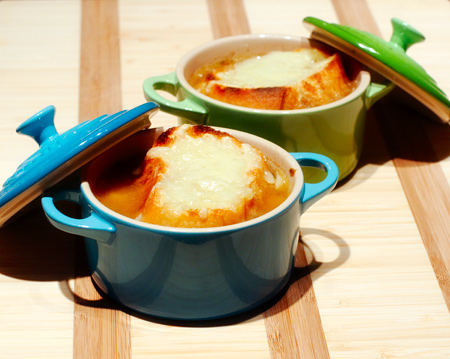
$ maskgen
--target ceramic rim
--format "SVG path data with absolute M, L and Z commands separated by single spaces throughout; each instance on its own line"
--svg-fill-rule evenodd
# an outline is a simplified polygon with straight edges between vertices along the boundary
M 322 111 L 343 106 L 353 101 L 361 96 L 369 86 L 371 81 L 371 77 L 369 72 L 361 70 L 356 78 L 358 85 L 352 93 L 336 101 L 323 105 L 305 109 L 287 110 L 274 110 L 256 109 L 239 106 L 216 100 L 199 92 L 190 85 L 185 76 L 185 71 L 188 64 L 200 55 L 209 50 L 219 47 L 224 47 L 232 44 L 239 43 L 246 44 L 250 41 L 271 42 L 277 41 L 302 45 L 305 46 L 310 40 L 306 38 L 286 35 L 255 34 L 253 35 L 242 35 L 226 37 L 206 43 L 192 50 L 182 57 L 177 65 L 176 72 L 177 78 L 180 84 L 191 93 L 205 102 L 209 102 L 217 106 L 222 106 L 247 113 L 256 113 L 268 116 L 273 115 L 290 115 L 305 114 Z M 217 57 L 217 59 L 221 58 L 222 56 Z
M 111 217 L 121 223 L 132 227 L 151 230 L 163 233 L 174 233 L 190 235 L 231 232 L 254 226 L 276 217 L 288 210 L 291 206 L 300 201 L 300 195 L 304 184 L 303 173 L 300 166 L 293 156 L 277 145 L 260 137 L 240 131 L 216 127 L 213 128 L 230 134 L 242 141 L 250 144 L 256 147 L 276 163 L 281 165 L 286 171 L 287 166 L 296 170 L 292 180 L 293 186 L 289 195 L 279 206 L 268 212 L 260 216 L 250 220 L 234 224 L 219 227 L 197 228 L 171 227 L 160 225 L 152 224 L 136 220 L 116 212 L 107 207 L 103 204 L 95 197 L 85 176 L 81 184 L 81 190 L 84 196 L 99 214 L 104 212 L 107 216 Z M 284 166 L 280 162 L 286 164 Z

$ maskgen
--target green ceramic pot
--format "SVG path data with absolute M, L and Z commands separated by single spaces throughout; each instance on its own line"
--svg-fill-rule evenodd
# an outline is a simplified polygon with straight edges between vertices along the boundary
M 143 86 L 146 99 L 158 103 L 163 111 L 178 116 L 180 123 L 191 123 L 230 128 L 251 133 L 272 141 L 290 152 L 310 152 L 322 154 L 332 159 L 338 166 L 341 180 L 347 176 L 355 169 L 361 153 L 366 112 L 374 102 L 389 92 L 394 86 L 371 83 L 370 73 L 361 70 L 355 75 L 358 86 L 350 95 L 333 103 L 309 109 L 291 110 L 260 110 L 231 105 L 208 97 L 195 90 L 187 81 L 196 69 L 203 65 L 219 59 L 241 53 L 261 53 L 277 50 L 292 50 L 301 47 L 319 47 L 324 45 L 305 38 L 277 35 L 260 35 L 235 36 L 224 38 L 210 42 L 192 50 L 179 61 L 175 72 L 146 79 Z M 176 101 L 163 96 L 159 90 L 165 91 L 176 97 Z M 314 181 L 313 177 L 308 180 Z

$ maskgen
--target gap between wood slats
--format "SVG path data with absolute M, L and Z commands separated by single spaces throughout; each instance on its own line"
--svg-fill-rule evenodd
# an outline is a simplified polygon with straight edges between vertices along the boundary
M 374 113 L 392 159 L 414 217 L 448 309 L 450 310 L 450 187 L 428 136 L 432 131 L 427 131 L 428 127 L 434 126 L 430 119 L 387 98 L 374 106 Z M 380 37 L 382 36 L 365 0 L 332 0 L 333 4 L 341 24 L 351 26 L 374 34 Z M 448 126 L 442 125 L 442 131 L 449 131 Z
M 79 110 L 79 121 L 94 119 L 100 115 L 110 113 L 114 113 L 122 109 L 121 84 L 118 5 L 117 0 L 101 0 L 97 1 L 82 0 L 81 45 Z M 75 302 L 74 311 L 74 329 L 73 358 L 78 359 L 91 359 L 131 358 L 130 320 L 129 315 L 115 309 L 113 304 L 110 308 L 100 308 Z M 74 287 L 75 295 L 86 300 L 96 301 L 101 299 L 87 274 L 86 254 L 84 250 L 84 244 L 80 239 L 78 243 L 76 277 Z
M 329 358 L 329 353 L 314 292 L 312 280 L 309 272 L 305 271 L 302 276 L 292 283 L 284 297 L 264 313 L 268 342 L 272 358 Z M 214 38 L 251 33 L 243 3 L 239 0 L 208 0 L 209 11 Z M 297 251 L 296 268 L 307 268 L 307 261 L 303 246 L 300 243 Z

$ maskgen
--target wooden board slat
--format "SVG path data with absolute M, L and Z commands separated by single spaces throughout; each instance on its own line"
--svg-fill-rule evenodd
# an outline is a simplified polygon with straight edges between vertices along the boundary
M 264 313 L 266 328 L 270 350 L 273 358 L 299 358 L 303 357 L 312 358 L 329 358 L 328 350 L 317 304 L 309 271 L 303 271 L 301 277 L 291 284 L 286 295 L 272 307 Z M 209 0 L 210 17 L 214 35 L 217 38 L 248 33 L 250 27 L 241 1 Z M 306 256 L 301 242 L 297 249 L 296 266 L 307 267 Z
M 445 301 L 448 309 L 450 310 L 450 187 L 439 163 L 427 134 L 427 119 L 403 106 L 384 100 L 375 110 L 382 131 L 413 214 Z
M 210 16 L 211 25 L 214 37 L 218 38 L 226 36 L 239 35 L 250 33 L 250 27 L 248 22 L 243 0 L 207 0 L 208 8 Z
M 39 208 L 0 232 L 0 358 L 118 358 L 149 359 L 256 358 L 411 359 L 450 358 L 450 318 L 448 304 L 448 207 L 450 171 L 450 127 L 431 122 L 401 102 L 392 93 L 368 112 L 362 157 L 355 172 L 334 191 L 308 210 L 301 218 L 302 238 L 291 282 L 288 288 L 264 307 L 238 317 L 204 323 L 179 323 L 126 313 L 109 299 L 100 297 L 90 279 L 82 239 L 57 230 L 50 225 Z M 29 116 L 51 103 L 57 108 L 55 124 L 60 133 L 83 121 L 104 113 L 131 108 L 145 102 L 141 85 L 145 78 L 171 72 L 185 52 L 222 34 L 273 33 L 309 36 L 301 18 L 308 16 L 351 25 L 377 33 L 382 29 L 385 40 L 391 35 L 390 17 L 402 18 L 424 33 L 426 41 L 411 48 L 408 53 L 428 70 L 448 94 L 450 90 L 449 47 L 441 46 L 450 27 L 446 17 L 450 8 L 449 0 L 364 0 L 319 0 L 315 2 L 255 0 L 230 1 L 178 0 L 59 0 L 2 0 L 0 4 L 0 137 L 1 172 L 3 181 L 37 148 L 34 140 L 14 133 L 15 128 Z M 151 120 L 154 126 L 171 126 L 177 123 L 176 117 L 160 112 Z M 80 27 L 84 29 L 80 48 Z M 216 17 L 226 18 L 217 22 L 210 21 Z M 305 269 L 306 255 L 311 264 Z
M 432 145 L 428 137 L 427 127 L 431 127 L 435 124 L 429 124 L 432 120 L 417 112 L 403 108 L 390 101 L 390 105 L 375 105 L 376 118 L 388 147 L 389 151 L 413 214 L 448 308 L 450 311 L 450 189 L 448 181 L 437 159 Z M 382 38 L 380 31 L 365 0 L 332 0 L 339 19 L 342 24 L 370 32 Z M 446 130 L 443 124 L 441 129 Z
M 279 301 L 264 313 L 267 335 L 272 358 L 300 358 L 325 359 L 330 357 L 326 340 L 321 321 L 320 315 L 308 265 L 309 265 L 304 248 L 303 243 L 299 241 L 294 272 L 291 283 L 287 292 Z
M 79 122 L 89 120 L 104 114 L 112 113 L 122 110 L 121 75 L 120 50 L 120 39 L 118 13 L 118 0 L 82 0 L 82 20 L 81 37 L 79 107 Z
M 82 7 L 81 50 L 80 73 L 79 122 L 98 117 L 103 114 L 113 113 L 122 110 L 120 66 L 120 39 L 118 15 L 118 0 L 101 0 L 97 1 L 83 0 Z M 74 346 L 73 350 L 75 359 L 131 358 L 131 347 L 130 320 L 129 315 L 111 305 L 108 309 L 78 301 L 74 302 Z M 86 276 L 86 270 L 85 252 L 80 245 L 77 252 L 77 275 L 74 286 L 75 295 L 87 301 L 97 302 L 102 299 L 93 285 L 90 276 Z

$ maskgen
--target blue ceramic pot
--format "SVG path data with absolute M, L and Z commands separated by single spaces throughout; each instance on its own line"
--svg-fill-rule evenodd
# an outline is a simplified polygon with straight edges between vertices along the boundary
M 42 204 L 47 217 L 54 226 L 64 231 L 84 237 L 93 280 L 106 295 L 125 306 L 142 313 L 158 317 L 185 320 L 198 320 L 218 318 L 233 315 L 255 308 L 275 296 L 287 284 L 293 265 L 299 237 L 300 215 L 311 205 L 333 189 L 339 176 L 337 166 L 325 156 L 309 153 L 289 153 L 280 147 L 259 137 L 234 130 L 220 129 L 258 148 L 290 174 L 291 195 L 278 207 L 258 218 L 234 225 L 212 228 L 175 228 L 143 223 L 118 214 L 101 204 L 94 196 L 87 180 L 83 181 L 79 191 L 66 191 L 43 195 Z M 54 203 L 61 200 L 69 200 L 81 204 L 83 219 L 71 218 L 60 212 Z M 324 181 L 314 184 L 304 183 L 300 165 L 320 168 L 327 173 Z M 108 156 L 108 152 L 95 160 L 85 174 L 85 178 L 89 177 L 90 171 L 97 171 L 114 156 Z M 127 144 L 139 147 L 139 141 L 130 140 Z M 154 139 L 155 130 L 148 130 L 149 136 Z M 127 151 L 118 150 L 115 154 L 134 150 L 128 147 Z

